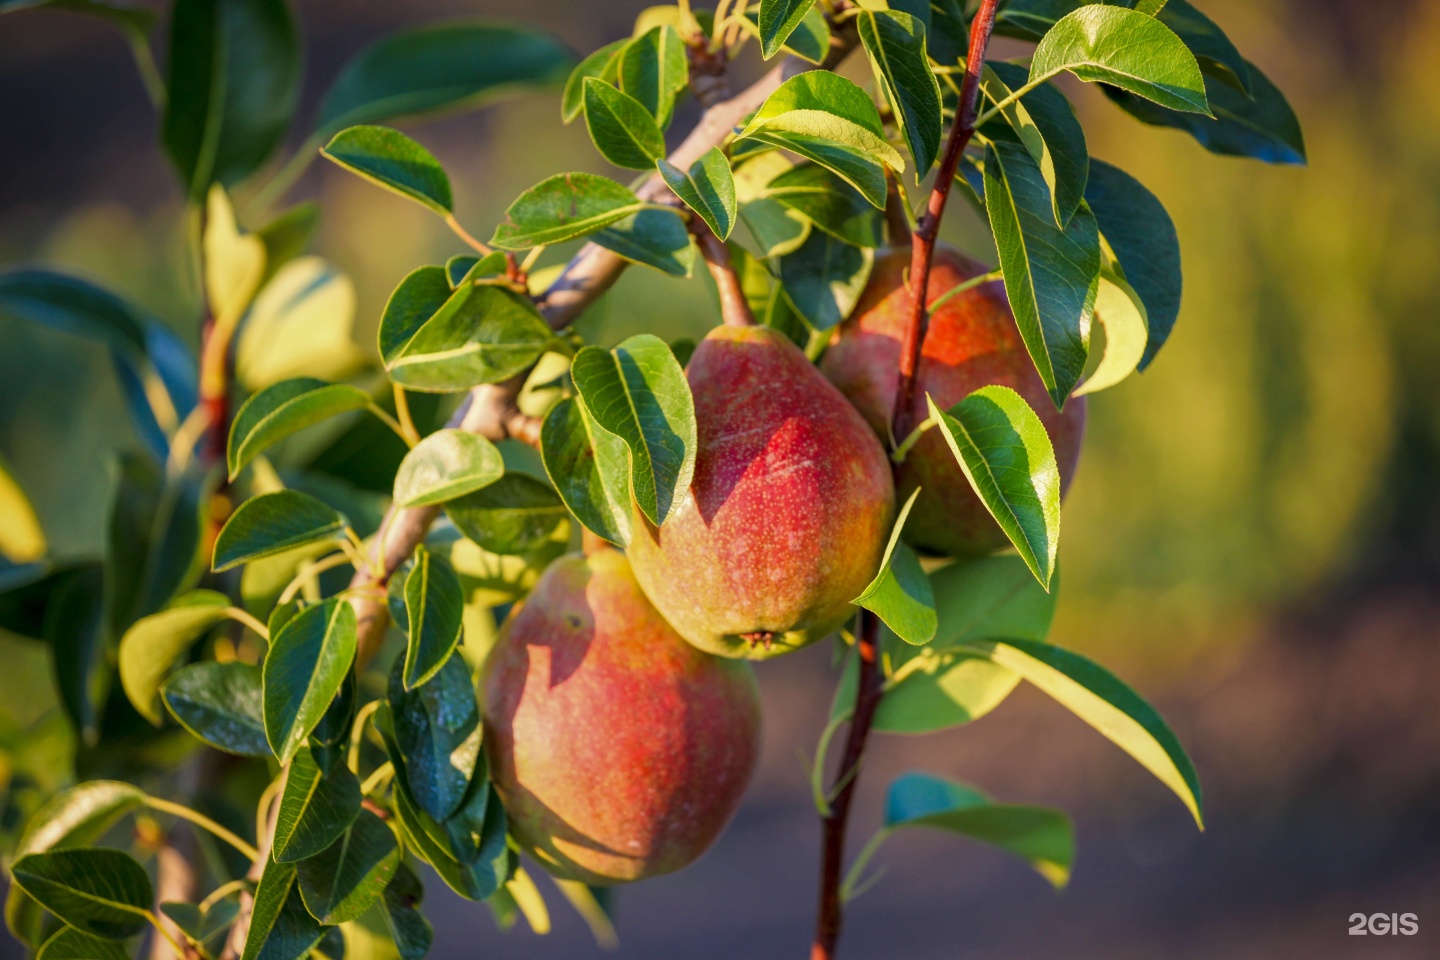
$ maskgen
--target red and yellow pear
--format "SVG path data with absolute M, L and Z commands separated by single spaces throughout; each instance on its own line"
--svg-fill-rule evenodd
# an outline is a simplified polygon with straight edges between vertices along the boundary
M 941 409 L 948 409 L 982 386 L 1001 385 L 1016 390 L 1038 414 L 1053 443 L 1064 489 L 1072 478 L 1078 461 L 1085 418 L 1084 397 L 1070 398 L 1062 411 L 1056 409 L 1021 339 L 1000 280 L 984 283 L 949 298 L 931 315 L 918 370 L 911 423 L 927 420 L 926 393 L 930 394 Z M 850 318 L 838 328 L 820 365 L 824 373 L 851 401 L 879 436 L 888 437 L 896 399 L 899 355 L 913 301 L 904 281 L 912 252 L 906 247 L 887 250 L 877 256 L 870 280 Z M 986 553 L 1006 545 L 1008 539 L 969 484 L 939 430 L 931 429 L 918 440 L 896 472 L 897 498 L 905 499 L 919 486 L 922 490 L 906 523 L 906 541 L 927 551 L 961 557 Z M 955 287 L 986 270 L 951 248 L 936 249 L 928 286 L 928 302 L 933 302 Z
M 804 646 L 832 633 L 854 614 L 853 601 L 876 575 L 894 515 L 893 481 L 886 453 L 859 413 L 784 334 L 765 326 L 726 325 L 713 330 L 697 347 L 685 371 L 695 400 L 697 455 L 693 481 L 674 513 L 657 529 L 636 511 L 635 533 L 627 549 L 638 580 L 655 605 L 680 634 L 703 650 L 724 656 L 762 659 Z
M 686 642 L 668 625 L 641 591 L 623 554 L 606 547 L 587 557 L 568 555 L 551 563 L 523 604 L 511 612 L 482 673 L 485 740 L 493 781 L 505 804 L 514 837 L 554 874 L 594 885 L 627 882 L 680 870 L 698 858 L 720 834 L 738 806 L 757 760 L 761 722 L 757 688 L 750 664 L 709 656 Z

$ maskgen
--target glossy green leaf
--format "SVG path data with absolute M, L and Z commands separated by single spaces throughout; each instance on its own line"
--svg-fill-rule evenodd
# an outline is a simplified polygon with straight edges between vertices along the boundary
M 116 941 L 96 938 L 69 926 L 62 927 L 43 943 L 36 955 L 36 960 L 129 960 L 130 955 L 124 944 Z
M 1038 43 L 1031 62 L 1030 82 L 1045 80 L 1068 70 L 1084 81 L 1109 83 L 1175 110 L 1209 114 L 1205 83 L 1195 56 L 1175 33 L 1155 18 L 1123 8 L 1092 3 L 1060 18 Z
M 652 267 L 672 276 L 688 278 L 693 268 L 695 252 L 686 223 L 680 211 L 669 207 L 652 207 L 637 211 L 595 232 L 591 237 L 594 242 L 633 262 Z
M 775 199 L 763 198 L 744 203 L 739 209 L 740 217 L 755 243 L 762 258 L 781 257 L 794 252 L 808 240 L 812 232 L 812 223 L 804 215 Z
M 694 473 L 696 438 L 694 404 L 684 372 L 665 342 L 651 335 L 642 334 L 627 339 L 609 351 L 591 347 L 583 348 L 572 361 L 571 374 L 588 415 L 600 429 L 619 437 L 629 449 L 631 490 L 639 507 L 654 524 L 661 524 L 677 509 Z M 605 486 L 619 490 L 619 478 L 609 478 Z M 599 467 L 605 469 L 609 463 L 600 460 Z
M 1068 881 L 1075 851 L 1074 831 L 1069 817 L 1061 811 L 1039 806 L 996 804 L 974 789 L 926 774 L 910 773 L 892 780 L 887 793 L 885 820 L 885 830 L 916 827 L 928 827 L 967 836 L 1021 857 L 1056 887 L 1063 887 Z
M 915 161 L 915 174 L 917 182 L 929 171 L 938 154 L 944 130 L 940 89 L 926 52 L 926 30 L 918 18 L 897 10 L 875 10 L 861 8 L 855 20 L 862 43 Z
M 383 362 L 390 363 L 399 352 L 434 315 L 446 305 L 456 285 L 451 285 L 445 268 L 438 266 L 421 266 L 406 276 L 390 295 L 381 317 L 378 333 L 378 349 Z
M 461 638 L 464 597 L 460 582 L 449 562 L 422 547 L 417 548 L 413 565 L 405 580 L 404 592 L 407 615 L 408 642 L 404 662 L 404 687 L 411 690 L 430 680 L 449 660 Z
M 346 384 L 333 384 L 309 377 L 300 377 L 276 383 L 252 395 L 236 414 L 230 430 L 227 457 L 230 478 L 234 480 L 243 468 L 268 447 L 301 430 L 343 413 L 369 407 L 372 402 L 368 394 L 356 387 Z
M 776 55 L 791 34 L 801 23 L 815 5 L 815 0 L 761 0 L 758 18 L 759 33 L 762 45 L 762 56 L 767 60 Z
M 99 566 L 83 569 L 65 578 L 52 594 L 45 618 L 44 637 L 50 649 L 61 706 L 84 743 L 94 744 L 98 739 L 101 703 L 96 678 L 105 665 L 106 631 L 104 603 L 105 575 Z
M 940 648 L 978 638 L 1002 636 L 1040 641 L 1045 639 L 1054 615 L 1059 579 L 1057 572 L 1048 591 L 1038 583 L 1022 558 L 1011 554 L 1000 554 L 953 563 L 931 574 L 939 624 L 933 646 Z
M 325 937 L 326 929 L 310 915 L 304 904 L 298 885 L 295 865 L 273 861 L 267 862 L 255 893 L 249 929 L 240 960 L 301 960 Z
M 471 862 L 462 862 L 454 859 L 449 849 L 431 834 L 442 829 L 424 811 L 417 808 L 406 790 L 398 790 L 395 794 L 396 813 L 408 840 L 407 847 L 431 865 L 449 887 L 462 897 L 473 900 L 484 900 L 496 893 L 507 879 L 511 862 L 506 845 L 506 817 L 504 808 L 492 788 L 486 787 L 489 793 L 485 811 L 486 821 L 478 851 Z
M 103 848 L 73 848 L 30 853 L 16 861 L 11 868 L 12 880 L 38 903 L 65 923 L 91 936 L 114 940 L 126 939 L 140 932 L 147 924 L 146 917 L 153 903 L 153 892 L 150 880 L 143 868 L 128 855 L 118 850 Z
M 381 126 L 354 126 L 338 132 L 321 151 L 322 155 L 362 178 L 400 195 L 416 201 L 444 217 L 453 211 L 453 199 L 449 178 L 438 160 L 419 143 L 399 131 Z
M 507 95 L 560 84 L 574 63 L 574 56 L 555 37 L 519 23 L 460 21 L 421 26 L 389 35 L 361 51 L 344 66 L 324 98 L 318 118 L 318 135 L 328 136 L 348 126 L 417 116 L 458 109 L 473 109 Z
M 1208 17 L 1186 0 L 1169 0 L 1153 15 L 1176 33 L 1195 55 L 1203 73 L 1219 80 L 1243 94 L 1249 95 L 1252 91 L 1249 65 L 1223 31 Z
M 396 475 L 394 487 L 394 501 L 404 507 L 435 505 L 480 489 L 499 479 L 504 473 L 503 459 L 494 444 L 482 437 L 459 429 L 442 429 L 426 437 L 405 456 Z
M 1303 165 L 1307 163 L 1307 152 L 1299 121 L 1282 92 L 1253 64 L 1248 64 L 1253 100 L 1219 82 L 1208 81 L 1206 85 L 1214 118 L 1169 110 L 1108 86 L 1101 87 L 1107 96 L 1136 118 L 1150 125 L 1173 127 L 1187 132 L 1209 151 L 1221 155 L 1248 157 L 1272 164 Z
M 852 245 L 872 248 L 881 246 L 884 241 L 883 218 L 881 212 L 870 204 L 860 193 L 831 171 L 815 163 L 802 163 L 777 176 L 765 186 L 762 196 L 780 203 L 802 215 L 815 226 L 839 240 Z
M 786 296 L 793 307 L 815 330 L 825 331 L 835 327 L 849 315 L 856 305 L 870 275 L 874 260 L 874 251 L 845 243 L 824 232 L 813 230 L 804 243 L 793 252 L 779 259 L 779 277 Z
M 885 192 L 885 174 L 883 165 L 867 153 L 842 143 L 820 137 L 797 133 L 788 133 L 762 128 L 751 136 L 755 139 L 790 152 L 828 168 L 853 187 L 877 210 L 883 209 Z
M 200 740 L 217 749 L 242 756 L 267 757 L 271 754 L 264 728 L 261 668 L 238 661 L 223 663 L 207 661 L 182 667 L 168 678 L 159 691 L 166 707 L 179 723 Z
M 336 924 L 356 920 L 379 899 L 395 874 L 400 862 L 400 850 L 391 829 L 373 813 L 361 809 L 359 815 L 342 836 L 324 850 L 297 865 L 298 884 L 305 904 L 312 915 L 325 924 Z
M 500 249 L 517 251 L 540 245 L 550 245 L 592 233 L 637 212 L 645 207 L 630 189 L 610 179 L 596 175 L 576 172 L 556 175 L 545 180 L 521 194 L 507 209 L 505 221 L 498 225 L 491 243 Z
M 699 214 L 714 233 L 722 240 L 728 239 L 737 217 L 738 210 L 734 179 L 729 162 L 718 148 L 711 148 L 686 171 L 681 170 L 662 158 L 657 161 L 659 172 L 678 197 L 692 210 Z
M 494 484 L 445 504 L 446 515 L 466 537 L 492 553 L 508 555 L 527 553 L 543 544 L 566 518 L 566 510 L 559 496 L 545 483 L 524 474 L 510 473 Z
M 462 659 L 452 656 L 430 680 L 414 690 L 405 690 L 399 665 L 392 671 L 387 696 L 393 722 L 393 737 L 404 762 L 397 765 L 397 776 L 402 776 L 409 792 L 421 810 L 441 823 L 457 811 L 464 800 L 480 754 L 481 728 L 473 681 Z
M 198 590 L 182 596 L 167 609 L 140 619 L 121 638 L 118 654 L 118 671 L 123 688 L 131 703 L 141 715 L 157 726 L 161 723 L 163 715 L 157 699 L 162 681 L 192 644 L 212 628 L 226 619 L 230 599 L 223 594 L 207 590 Z
M 568 125 L 583 111 L 585 81 L 590 78 L 596 78 L 611 84 L 618 82 L 619 64 L 619 55 L 631 40 L 627 37 L 606 45 L 587 56 L 576 65 L 567 79 L 562 96 L 562 121 Z
M 166 101 L 160 137 L 190 197 L 203 198 L 211 182 L 235 184 L 260 167 L 283 138 L 295 106 L 301 73 L 301 41 L 285 0 L 176 0 L 171 17 Z
M 1098 160 L 1092 160 L 1086 199 L 1099 224 L 1101 232 L 1119 264 L 1123 277 L 1144 304 L 1148 335 L 1139 369 L 1145 369 L 1168 338 L 1177 319 L 1181 301 L 1182 274 L 1179 244 L 1175 228 L 1162 203 L 1137 180 L 1115 167 Z
M 1020 675 L 1076 714 L 1139 762 L 1180 798 L 1203 828 L 1200 783 L 1192 762 L 1162 717 L 1133 690 L 1108 671 L 1079 654 L 1041 642 L 1018 639 L 972 641 L 965 646 Z
M 263 666 L 264 715 L 267 737 L 273 751 L 283 762 L 289 761 L 301 747 L 341 688 L 355 656 L 357 623 L 353 608 L 344 600 L 334 598 L 303 610 L 274 635 Z
M 900 540 L 900 535 L 913 504 L 920 492 L 918 487 L 902 507 L 895 521 L 878 573 L 861 594 L 852 602 L 873 612 L 903 640 L 910 644 L 919 645 L 926 643 L 934 637 L 938 623 L 931 584 L 913 550 Z
M 291 760 L 275 822 L 272 856 L 276 862 L 295 862 L 314 856 L 337 840 L 361 812 L 362 797 L 358 780 L 345 763 L 336 764 L 327 770 L 321 768 L 311 748 L 301 746 Z
M 565 398 L 555 405 L 546 416 L 541 433 L 541 451 L 546 470 L 559 495 L 576 519 L 598 536 L 620 547 L 629 543 L 632 527 L 629 487 L 629 453 L 624 441 L 594 424 L 579 401 L 573 398 Z
M 918 648 L 896 644 L 896 668 L 905 668 L 905 674 L 887 693 L 877 709 L 873 724 L 875 732 L 909 735 L 924 734 L 958 727 L 983 717 L 1000 705 L 1015 689 L 1020 679 L 1015 673 L 973 653 L 940 648 L 934 643 Z M 837 692 L 837 706 L 854 704 L 855 670 L 848 667 L 845 678 Z
M 1105 331 L 1105 348 L 1100 361 L 1090 375 L 1073 393 L 1077 396 L 1092 393 L 1114 386 L 1135 372 L 1143 357 L 1147 346 L 1148 326 L 1145 307 L 1138 294 L 1122 277 L 1108 270 L 1102 270 L 1095 315 Z
M 991 386 L 978 389 L 947 411 L 941 411 L 927 395 L 929 409 L 967 478 L 1041 584 L 1048 589 L 1055 565 L 1060 519 L 1060 478 L 1053 448 L 1041 420 L 1019 394 L 1007 387 Z
M 321 501 L 307 494 L 291 490 L 283 490 L 250 498 L 242 503 L 230 517 L 217 537 L 214 550 L 213 569 L 219 572 L 253 560 L 272 555 L 306 544 L 340 539 L 347 524 L 345 517 Z
M 831 30 L 824 14 L 819 7 L 811 3 L 780 46 L 779 50 L 819 66 L 824 63 L 831 51 Z M 757 39 L 761 37 L 758 9 L 751 7 L 738 22 Z
M 583 98 L 587 129 L 593 142 L 603 157 L 614 165 L 630 169 L 647 170 L 666 153 L 663 133 L 646 106 L 628 94 L 596 78 L 588 78 L 584 81 Z
M 660 25 L 651 28 L 628 43 L 619 55 L 618 74 L 619 88 L 639 102 L 650 112 L 662 130 L 669 125 L 676 98 L 688 85 L 688 64 L 683 42 L 674 26 Z
M 382 903 L 386 921 L 393 937 L 396 950 L 402 960 L 421 960 L 428 953 L 434 937 L 433 928 L 420 911 L 424 889 L 419 877 L 402 861 L 398 866 L 394 876 L 384 891 Z
M 1084 132 L 1067 98 L 1051 84 L 1043 84 L 1003 109 L 1000 115 L 984 126 L 984 132 L 993 139 L 1005 135 L 1022 143 L 1038 166 L 1049 191 L 1056 222 L 1061 227 L 1067 225 L 1083 200 L 1090 167 Z M 1027 82 L 1026 69 L 1016 64 L 993 62 L 986 65 L 981 91 L 991 104 L 1001 102 Z
M 347 674 L 340 691 L 327 708 L 320 722 L 310 734 L 310 743 L 312 747 L 338 747 L 348 742 L 354 718 L 358 708 L 358 686 L 355 671 Z M 321 758 L 317 751 L 317 763 Z
M 411 390 L 430 392 L 453 392 L 507 379 L 536 362 L 554 335 L 529 298 L 501 285 L 464 285 L 452 291 L 442 306 L 418 327 L 409 339 L 396 345 L 384 358 L 391 380 Z
M 995 239 L 1006 290 L 1019 330 L 1039 373 L 1057 407 L 1061 407 L 1084 370 L 1100 270 L 1099 234 L 1094 215 L 1082 205 L 1062 231 L 1056 225 L 1049 193 L 1038 165 L 1022 145 L 994 141 L 987 150 L 984 171 L 985 204 Z

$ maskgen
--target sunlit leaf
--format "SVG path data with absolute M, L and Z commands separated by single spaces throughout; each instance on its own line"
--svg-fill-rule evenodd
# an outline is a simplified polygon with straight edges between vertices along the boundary
M 937 625 L 934 597 L 930 582 L 913 550 L 899 538 L 911 508 L 920 492 L 917 488 L 903 506 L 896 519 L 878 572 L 871 582 L 853 602 L 875 613 L 903 640 L 914 645 L 924 644 L 934 637 Z
M 163 718 L 158 699 L 161 682 L 191 645 L 213 627 L 226 620 L 229 597 L 213 591 L 201 590 L 186 594 L 165 610 L 142 618 L 129 628 L 121 639 L 118 654 L 118 671 L 123 688 L 131 703 L 141 715 L 158 726 Z
M 511 473 L 485 488 L 445 503 L 446 514 L 465 536 L 487 550 L 499 554 L 520 554 L 529 552 L 544 543 L 566 518 L 566 510 L 559 496 L 544 482 L 523 474 Z
M 213 569 L 219 572 L 253 560 L 283 552 L 302 545 L 339 539 L 347 523 L 345 517 L 318 499 L 294 490 L 281 490 L 244 501 L 229 518 L 217 537 L 214 550 Z
M 660 173 L 667 183 L 686 205 L 702 217 L 713 232 L 722 240 L 727 239 L 734 226 L 738 211 L 733 175 L 728 161 L 718 148 L 711 148 L 686 171 L 681 170 L 662 158 L 657 163 Z
M 355 656 L 357 639 L 357 625 L 354 610 L 346 600 L 332 598 L 324 602 L 304 609 L 273 636 L 264 664 L 264 711 L 267 736 L 273 751 L 284 762 L 292 758 L 322 717 L 344 682 Z
M 588 77 L 584 82 L 583 98 L 587 129 L 593 142 L 603 157 L 614 165 L 630 169 L 647 170 L 665 155 L 664 135 L 654 118 L 644 105 L 629 95 L 598 79 Z
M 230 429 L 227 457 L 230 476 L 232 480 L 258 455 L 270 446 L 299 431 L 345 412 L 368 408 L 372 403 L 370 396 L 359 388 L 346 384 L 333 384 L 309 377 L 300 377 L 276 383 L 252 395 L 236 414 Z
M 572 397 L 558 402 L 548 414 L 542 427 L 541 448 L 546 471 L 560 496 L 573 515 L 594 534 L 621 547 L 629 542 L 631 530 L 628 448 L 620 438 L 596 426 L 586 414 L 583 404 Z
M 439 161 L 415 140 L 398 131 L 382 126 L 354 126 L 337 133 L 321 151 L 324 156 L 353 173 L 392 192 L 416 201 L 443 216 L 453 212 L 453 199 L 449 179 Z
M 404 659 L 403 679 L 405 690 L 412 690 L 433 678 L 449 660 L 461 639 L 464 596 L 460 582 L 449 562 L 421 546 L 417 549 L 412 567 L 405 580 L 404 591 L 407 620 L 408 643 Z

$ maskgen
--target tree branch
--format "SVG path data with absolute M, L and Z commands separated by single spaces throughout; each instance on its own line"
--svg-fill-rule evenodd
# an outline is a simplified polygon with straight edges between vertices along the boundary
M 719 298 L 723 324 L 733 326 L 754 326 L 756 322 L 733 264 L 728 248 L 701 218 L 693 216 L 690 221 L 690 228 L 715 284 Z

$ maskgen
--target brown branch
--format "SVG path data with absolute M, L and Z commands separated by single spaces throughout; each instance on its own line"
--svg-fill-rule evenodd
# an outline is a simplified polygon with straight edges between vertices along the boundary
M 736 272 L 727 246 L 699 216 L 691 216 L 690 227 L 716 287 L 720 303 L 722 320 L 726 326 L 754 326 L 756 321 Z
M 982 0 L 971 26 L 965 78 L 961 90 L 959 106 L 925 212 L 912 235 L 912 260 L 910 272 L 912 307 L 900 357 L 900 374 L 892 425 L 893 436 L 904 437 L 910 432 L 916 372 L 928 323 L 928 280 L 939 227 L 961 155 L 974 132 L 980 76 L 993 25 L 997 0 Z M 872 612 L 861 610 L 857 627 L 858 677 L 855 708 L 848 729 L 845 749 L 832 789 L 834 799 L 824 822 L 819 911 L 810 960 L 833 960 L 842 923 L 841 880 L 847 822 L 862 760 L 875 714 L 883 695 L 884 673 L 878 646 L 879 620 Z
M 978 106 L 979 85 L 985 54 L 993 27 L 997 0 L 982 0 L 971 26 L 969 49 L 957 110 L 925 212 L 921 217 L 912 238 L 912 258 L 909 275 L 911 313 L 902 344 L 892 427 L 894 437 L 906 437 L 914 425 L 911 421 L 916 379 L 922 347 L 928 327 L 928 282 L 940 224 L 963 151 L 973 135 Z

